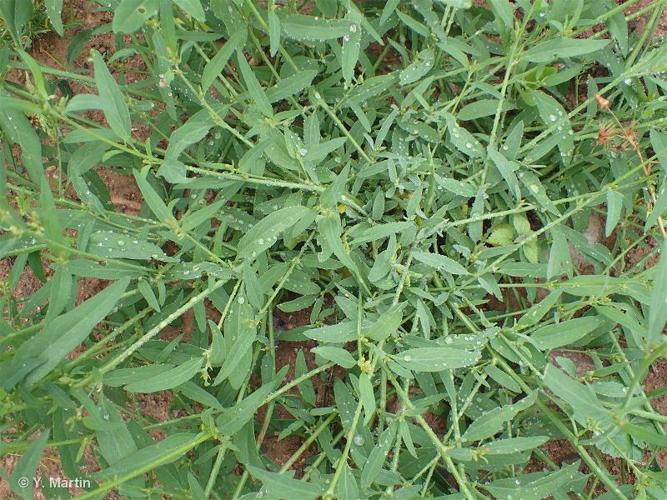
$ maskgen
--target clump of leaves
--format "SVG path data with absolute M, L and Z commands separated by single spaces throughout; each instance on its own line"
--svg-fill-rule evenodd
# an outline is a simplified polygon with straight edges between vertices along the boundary
M 665 498 L 667 485 L 655 459 L 667 438 L 650 400 L 664 392 L 644 393 L 642 381 L 653 362 L 666 355 L 667 258 L 650 267 L 663 242 L 667 175 L 665 48 L 652 36 L 666 1 L 658 0 L 626 17 L 625 10 L 637 1 L 530 0 L 466 0 L 266 2 L 235 0 L 115 0 L 90 6 L 112 12 L 112 22 L 73 37 L 66 62 L 37 61 L 23 49 L 30 2 L 2 0 L 0 12 L 13 40 L 1 50 L 0 125 L 3 135 L 0 186 L 0 255 L 9 271 L 3 288 L 0 369 L 4 452 L 22 455 L 8 480 L 16 495 L 32 497 L 32 478 L 45 447 L 57 451 L 65 475 L 92 480 L 82 499 L 115 491 L 122 496 L 321 498 L 437 497 L 562 498 L 592 496 L 602 488 L 611 496 Z M 98 167 L 134 179 L 143 198 L 138 214 L 113 204 Z M 90 76 L 72 66 L 89 35 L 106 32 L 115 38 L 115 53 L 90 52 Z M 139 395 L 171 393 L 168 419 L 159 422 L 140 412 Z M 266 444 L 267 435 L 293 439 L 300 445 L 277 464 Z M 306 315 L 308 324 L 286 331 L 273 327 L 277 311 Z M 42 283 L 27 297 L 13 293 L 27 266 Z M 560 464 L 542 446 L 558 439 L 577 459 Z M 42 7 L 60 35 L 62 1 L 46 0 Z M 77 288 L 91 279 L 102 280 L 103 289 L 85 301 L 77 301 Z M 277 354 L 285 344 L 303 349 L 287 362 Z M 100 471 L 85 472 L 84 450 L 90 449 Z M 641 32 L 630 31 L 627 23 L 642 15 L 647 19 Z M 179 333 L 170 341 L 160 336 L 167 326 Z M 618 477 L 606 466 L 613 459 Z

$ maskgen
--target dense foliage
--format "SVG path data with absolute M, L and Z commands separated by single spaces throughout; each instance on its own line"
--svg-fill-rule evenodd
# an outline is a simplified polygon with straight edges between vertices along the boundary
M 662 416 L 654 410 L 642 384 L 651 365 L 667 353 L 663 330 L 667 316 L 667 258 L 657 259 L 665 234 L 667 155 L 667 48 L 654 31 L 666 1 L 659 0 L 627 14 L 637 0 L 515 0 L 314 1 L 188 0 L 112 0 L 88 5 L 109 13 L 110 22 L 85 30 L 63 20 L 63 0 L 2 0 L 0 226 L 0 256 L 10 269 L 3 287 L 0 368 L 3 453 L 23 455 L 6 479 L 18 496 L 33 498 L 32 480 L 43 452 L 54 450 L 67 477 L 93 480 L 80 498 L 101 498 L 112 490 L 124 497 L 253 498 L 564 498 L 597 496 L 666 498 L 667 483 L 655 456 L 667 443 Z M 133 178 L 143 198 L 137 215 L 113 203 L 99 168 Z M 33 42 L 46 36 L 69 39 L 66 61 L 48 61 L 32 53 Z M 140 411 L 142 397 L 170 392 L 168 416 L 160 422 Z M 112 36 L 117 50 L 104 54 L 92 49 L 84 67 L 75 64 L 90 36 Z M 14 293 L 25 268 L 30 268 L 42 285 L 26 297 Z M 104 280 L 92 298 L 77 301 L 77 290 L 92 279 Z M 298 443 L 280 462 L 270 450 L 281 439 Z M 298 313 L 307 320 L 288 330 L 278 318 Z M 564 462 L 548 452 L 552 444 L 573 454 Z M 100 470 L 85 470 L 87 449 Z M 43 485 L 47 497 L 69 494 Z

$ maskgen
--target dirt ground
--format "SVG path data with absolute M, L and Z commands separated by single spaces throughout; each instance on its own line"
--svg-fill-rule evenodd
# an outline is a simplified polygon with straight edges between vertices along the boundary
M 66 25 L 71 26 L 63 38 L 50 34 L 35 39 L 30 52 L 37 60 L 61 69 L 71 69 L 67 62 L 67 51 L 71 38 L 80 31 L 94 28 L 111 21 L 111 15 L 97 10 L 94 2 L 87 0 L 65 0 L 63 11 Z M 112 202 L 118 211 L 133 215 L 138 213 L 143 201 L 141 194 L 132 177 L 111 169 L 101 167 L 96 170 L 109 189 Z M 277 435 L 272 434 L 265 437 L 262 450 L 278 465 L 283 465 L 303 443 L 303 439 L 295 434 L 279 441 Z M 139 411 L 145 416 L 161 421 L 174 417 L 169 408 L 172 397 L 169 392 L 138 396 Z M 113 53 L 116 49 L 113 35 L 107 33 L 92 36 L 72 65 L 78 70 L 83 70 L 90 75 L 91 67 L 87 60 L 90 49 L 95 49 L 104 55 Z M 294 376 L 294 367 L 297 351 L 303 350 L 309 367 L 314 367 L 314 357 L 310 352 L 311 345 L 307 343 L 280 342 L 277 347 L 277 367 L 290 365 L 289 379 Z M 18 301 L 30 296 L 41 287 L 41 282 L 26 265 L 11 296 Z M 65 477 L 56 450 L 47 449 L 39 465 L 38 472 L 44 476 Z M 667 362 L 661 360 L 652 367 L 644 383 L 647 392 L 667 386 Z M 560 464 L 573 458 L 573 451 L 567 443 L 554 441 L 545 445 L 544 450 L 553 461 Z M 82 280 L 78 289 L 77 303 L 98 292 L 105 285 L 99 280 Z M 278 315 L 276 319 L 286 330 L 308 323 L 305 312 L 284 316 Z M 0 283 L 7 281 L 15 259 L 0 259 Z M 11 454 L 0 458 L 0 467 L 11 474 L 19 456 Z M 667 415 L 667 395 L 652 400 L 653 407 L 663 415 Z M 292 467 L 301 474 L 312 451 L 307 450 Z M 322 383 L 317 377 L 313 381 L 318 399 L 330 397 Z M 127 80 L 139 79 L 142 62 L 133 57 L 125 64 L 140 69 L 135 76 L 131 71 Z M 664 37 L 667 32 L 667 12 L 663 12 L 656 36 Z M 11 498 L 12 494 L 6 482 L 0 478 L 0 498 Z M 151 130 L 145 125 L 138 124 L 135 133 L 142 138 L 147 137 Z M 655 0 L 641 0 L 627 11 L 632 14 Z M 632 23 L 632 28 L 640 32 L 646 25 L 647 15 Z M 87 465 L 91 471 L 97 468 L 91 453 L 88 449 L 85 455 Z M 589 367 L 589 360 L 575 359 L 583 374 Z M 91 112 L 88 117 L 93 120 L 103 122 L 104 118 L 100 112 Z M 73 84 L 74 92 L 89 92 L 85 86 Z M 35 498 L 40 499 L 44 498 L 41 488 L 36 488 Z M 433 428 L 440 427 L 444 422 L 433 421 Z M 47 275 L 51 272 L 47 262 L 43 270 Z M 485 4 L 485 0 L 474 0 L 477 5 Z M 631 258 L 640 260 L 641 256 L 632 254 Z M 283 409 L 281 416 L 290 416 Z M 74 495 L 79 492 L 73 489 L 69 492 Z M 614 473 L 614 465 L 610 463 L 610 468 Z M 648 265 L 655 264 L 653 259 Z M 638 249 L 639 254 L 645 250 Z

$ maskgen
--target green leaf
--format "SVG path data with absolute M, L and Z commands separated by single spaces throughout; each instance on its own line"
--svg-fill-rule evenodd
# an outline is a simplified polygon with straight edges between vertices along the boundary
M 64 29 L 62 21 L 62 16 L 63 0 L 45 0 L 46 11 L 50 21 L 56 32 L 62 37 L 64 34 Z
M 562 498 L 568 497 L 565 493 L 572 491 L 573 480 L 579 475 L 578 469 L 580 466 L 580 460 L 573 463 L 553 472 L 547 474 L 539 473 L 516 475 L 510 478 L 499 479 L 492 482 L 480 485 L 496 498 L 506 498 L 518 495 L 524 498 L 528 498 L 537 500 L 553 496 L 555 498 L 557 494 L 564 494 Z M 585 479 L 586 476 L 581 476 Z
M 648 338 L 649 342 L 654 342 L 661 337 L 663 329 L 667 321 L 667 241 L 662 244 L 660 261 L 655 267 L 653 283 L 654 287 L 651 295 L 648 322 Z
M 227 436 L 232 436 L 241 430 L 245 424 L 251 420 L 258 409 L 265 403 L 265 399 L 272 393 L 276 386 L 280 384 L 287 371 L 288 367 L 286 365 L 274 378 L 273 380 L 263 385 L 253 392 L 248 396 L 230 408 L 225 408 L 220 416 L 216 421 L 216 424 L 222 433 Z
M 33 499 L 34 478 L 38 478 L 37 471 L 41 456 L 46 446 L 49 436 L 48 430 L 41 433 L 39 437 L 31 442 L 25 452 L 17 462 L 11 475 L 10 484 L 13 491 L 18 495 L 24 499 Z
M 481 118 L 495 115 L 497 111 L 499 102 L 497 99 L 479 99 L 481 100 L 474 101 L 462 107 L 456 116 L 458 120 L 463 121 L 475 120 Z M 508 101 L 503 101 L 501 108 L 501 112 L 507 111 L 513 107 Z
M 651 129 L 649 135 L 651 144 L 658 159 L 661 167 L 667 175 L 667 134 L 662 133 L 655 129 Z
M 544 375 L 543 380 L 544 385 L 556 396 L 565 401 L 574 411 L 573 416 L 576 421 L 585 426 L 589 423 L 587 421 L 596 422 L 602 429 L 612 421 L 607 410 L 604 408 L 591 388 L 585 385 L 579 383 L 569 377 L 561 370 L 552 365 L 547 365 Z
M 596 316 L 587 316 L 566 321 L 553 325 L 544 326 L 536 330 L 531 336 L 531 340 L 536 347 L 541 350 L 548 350 L 571 344 L 579 340 L 603 324 L 604 320 Z
M 532 394 L 514 404 L 495 408 L 482 414 L 474 419 L 468 427 L 462 437 L 462 441 L 467 442 L 472 442 L 490 438 L 502 430 L 505 423 L 511 420 L 520 412 L 532 406 L 536 399 L 536 395 Z
M 484 445 L 485 452 L 490 455 L 519 453 L 520 452 L 534 449 L 548 441 L 550 437 L 544 436 L 538 436 L 534 437 L 520 437 L 496 440 Z
M 173 132 L 169 138 L 169 143 L 164 156 L 167 161 L 175 161 L 187 147 L 202 140 L 207 135 L 209 131 L 215 124 L 207 110 L 203 109 L 193 115 L 180 127 Z
M 158 4 L 158 0 L 121 0 L 120 4 L 116 7 L 112 24 L 113 31 L 117 33 L 133 33 L 141 28 L 147 20 L 157 14 Z
M 393 421 L 382 433 L 378 438 L 378 442 L 370 453 L 361 473 L 361 484 L 362 488 L 368 488 L 377 478 L 381 471 L 397 432 L 397 422 Z
M 623 194 L 616 191 L 609 191 L 607 194 L 607 214 L 605 226 L 605 233 L 606 237 L 610 236 L 617 224 L 620 218 L 624 198 Z
M 212 366 L 220 366 L 222 363 L 226 355 L 225 346 L 225 341 L 221 331 L 214 321 L 209 320 L 208 324 L 211 330 L 211 343 L 209 355 L 209 361 Z
M 138 186 L 146 202 L 158 220 L 164 222 L 173 221 L 174 218 L 170 210 L 162 200 L 161 198 L 145 178 L 136 170 L 133 173 Z
M 348 106 L 361 105 L 374 97 L 379 95 L 383 92 L 395 85 L 397 79 L 394 73 L 375 76 L 365 79 L 363 83 L 354 87 L 350 92 L 349 97 L 343 100 L 341 103 Z
M 472 0 L 438 0 L 439 2 L 451 7 L 455 9 L 469 9 L 472 5 Z
M 138 367 L 124 368 L 116 369 L 104 374 L 103 380 L 105 385 L 112 387 L 117 387 L 142 381 L 148 378 L 154 378 L 170 370 L 174 366 L 171 364 L 152 364 Z
M 206 18 L 205 13 L 200 0 L 173 0 L 178 6 L 195 19 L 201 22 L 205 22 Z
M 281 17 L 280 21 L 283 33 L 289 38 L 301 41 L 322 41 L 332 39 L 339 38 L 351 33 L 352 22 L 348 20 L 338 19 L 325 19 L 302 15 L 287 15 Z
M 160 311 L 160 306 L 158 301 L 151 287 L 147 281 L 143 280 L 139 280 L 138 285 L 138 289 L 151 308 L 158 312 Z
M 528 327 L 536 324 L 550 311 L 559 300 L 562 294 L 562 290 L 554 290 L 546 297 L 540 301 L 533 304 L 517 322 L 517 327 Z
M 257 106 L 260 112 L 267 117 L 271 117 L 273 114 L 273 110 L 264 90 L 258 80 L 255 74 L 243 55 L 242 51 L 238 50 L 237 53 L 237 61 L 250 96 Z
M 352 245 L 357 246 L 366 243 L 380 240 L 414 227 L 413 222 L 404 221 L 402 222 L 391 222 L 384 224 L 379 224 L 363 231 L 361 235 L 353 240 Z
M 129 141 L 131 137 L 131 121 L 128 107 L 126 103 L 119 87 L 109 71 L 102 57 L 95 49 L 92 54 L 95 76 L 95 80 L 100 98 L 102 101 L 102 107 L 106 120 L 113 131 L 123 140 Z
M 167 464 L 173 462 L 181 457 L 197 444 L 197 439 L 198 435 L 193 433 L 175 433 L 156 443 L 140 449 L 126 456 L 121 460 L 107 468 L 94 474 L 93 477 L 97 479 L 106 479 L 114 477 L 123 477 L 129 475 L 134 476 L 142 473 L 147 464 L 151 464 L 154 466 Z
M 329 141 L 319 143 L 308 149 L 304 159 L 310 162 L 319 162 L 327 157 L 326 156 L 343 146 L 346 142 L 348 138 L 336 138 Z
M 654 430 L 648 430 L 647 428 L 624 421 L 619 426 L 623 431 L 635 438 L 645 443 L 653 444 L 662 448 L 667 447 L 667 436 L 656 433 Z
M 538 63 L 549 63 L 555 60 L 575 57 L 589 54 L 602 49 L 608 45 L 609 40 L 596 40 L 588 38 L 582 39 L 556 38 L 536 44 L 523 53 L 523 59 L 529 62 Z
M 356 322 L 350 321 L 344 321 L 334 325 L 330 325 L 304 331 L 302 334 L 311 339 L 324 343 L 343 343 L 358 339 Z
M 0 4 L 0 14 L 5 21 L 6 25 L 13 30 L 14 34 L 18 35 L 22 34 L 24 27 L 31 17 L 33 13 L 33 3 L 20 0 L 3 0 Z
M 487 242 L 493 246 L 507 246 L 513 244 L 514 234 L 514 230 L 512 225 L 504 223 L 495 226 L 492 230 L 487 240 Z
M 355 9 L 349 9 L 346 18 L 352 22 L 348 33 L 343 36 L 342 54 L 341 61 L 341 67 L 344 80 L 348 84 L 353 80 L 355 67 L 359 58 L 362 33 L 361 21 L 361 17 Z
M 250 262 L 254 260 L 263 252 L 272 246 L 283 232 L 293 226 L 303 218 L 312 213 L 309 208 L 301 206 L 290 206 L 278 210 L 269 214 L 247 231 L 239 241 L 237 247 L 238 255 Z
M 411 253 L 416 260 L 439 270 L 443 270 L 448 273 L 457 275 L 468 274 L 467 270 L 462 265 L 450 258 L 443 255 L 420 251 L 416 251 Z
M 521 190 L 515 173 L 520 167 L 514 162 L 509 160 L 501 153 L 490 147 L 486 149 L 489 156 L 505 181 L 510 191 L 518 201 L 521 199 Z
M 222 72 L 235 50 L 241 46 L 245 41 L 247 35 L 245 31 L 241 30 L 236 32 L 225 42 L 223 46 L 206 65 L 202 73 L 201 82 L 202 92 L 206 93 L 215 80 Z
M 457 180 L 452 178 L 442 178 L 440 181 L 440 185 L 449 191 L 459 196 L 470 198 L 476 196 L 476 191 L 474 187 L 466 183 Z
M 181 224 L 184 231 L 189 231 L 194 229 L 204 223 L 209 221 L 217 215 L 218 217 L 221 209 L 226 202 L 226 200 L 219 200 L 196 211 L 185 215 L 181 221 Z
M 445 118 L 451 141 L 458 150 L 470 157 L 479 157 L 483 156 L 484 150 L 482 146 L 476 138 L 467 130 L 459 125 L 451 114 L 446 113 Z
M 514 14 L 513 10 L 512 5 L 508 0 L 489 0 L 493 11 L 497 18 L 501 20 L 504 25 L 507 29 L 511 29 L 513 25 L 514 21 Z
M 171 389 L 178 386 L 191 379 L 196 373 L 200 371 L 202 364 L 202 358 L 196 358 L 185 362 L 178 366 L 153 377 L 149 377 L 143 380 L 128 384 L 125 388 L 128 392 L 135 392 L 148 393 L 161 391 Z
M 541 207 L 543 207 L 548 211 L 556 215 L 560 215 L 560 213 L 552 201 L 548 196 L 544 187 L 537 175 L 530 171 L 526 170 L 522 170 L 517 175 L 517 176 L 527 189 L 529 195 L 533 197 Z
M 114 258 L 146 260 L 154 259 L 159 260 L 167 260 L 168 258 L 159 246 L 149 242 L 143 241 L 134 236 L 125 235 L 111 231 L 98 231 L 90 235 L 89 246 L 89 253 L 111 259 Z
M 280 20 L 277 14 L 276 15 L 274 0 L 270 0 L 268 7 L 268 21 L 269 29 L 270 49 L 270 53 L 272 57 L 276 55 L 279 49 L 280 45 L 280 39 L 281 27 Z
M 549 255 L 549 259 L 547 269 L 547 278 L 550 279 L 556 276 L 564 273 L 571 276 L 572 272 L 572 262 L 568 244 L 563 231 L 557 227 L 552 228 L 552 235 L 553 239 L 551 249 Z
M 311 85 L 313 80 L 318 74 L 316 70 L 304 70 L 286 78 L 284 78 L 279 81 L 272 87 L 266 88 L 266 95 L 269 102 L 273 103 L 287 98 L 296 95 Z
M 434 64 L 435 55 L 432 49 L 425 49 L 418 54 L 414 62 L 400 72 L 399 79 L 400 85 L 407 85 L 423 78 L 432 68 Z
M 86 339 L 95 326 L 105 318 L 117 304 L 129 283 L 129 279 L 122 279 L 112 284 L 77 307 L 53 320 L 38 336 L 38 340 L 22 344 L 12 360 L 12 364 L 21 364 L 26 363 L 30 360 L 35 360 L 34 369 L 27 378 L 28 385 L 36 383 L 58 366 L 62 360 L 82 342 Z M 18 380 L 7 379 L 5 387 L 9 388 L 15 384 Z M 20 369 L 16 368 L 12 372 L 19 373 Z M 42 349 L 46 344 L 49 349 Z
M 44 166 L 42 160 L 42 147 L 41 142 L 35 128 L 22 112 L 13 110 L 6 106 L 0 106 L 0 128 L 6 135 L 10 142 L 20 145 L 21 149 L 21 159 L 33 183 L 40 185 L 43 176 Z M 0 88 L 0 98 L 9 98 L 9 94 Z
M 379 342 L 390 336 L 395 334 L 403 321 L 403 312 L 405 304 L 398 304 L 382 314 L 373 324 L 361 330 L 363 335 Z
M 339 347 L 329 346 L 322 346 L 312 349 L 312 351 L 326 360 L 331 361 L 345 368 L 350 369 L 357 365 L 356 361 L 348 351 Z
M 416 348 L 406 350 L 394 357 L 404 367 L 417 372 L 438 372 L 449 369 L 460 368 L 474 364 L 480 358 L 480 352 L 446 347 L 433 347 L 429 348 Z
M 539 91 L 533 91 L 530 96 L 536 103 L 540 117 L 546 126 L 553 130 L 553 142 L 558 145 L 559 150 L 564 161 L 569 162 L 574 149 L 573 131 L 566 111 L 562 105 L 555 99 L 546 93 Z M 551 142 L 548 138 L 544 143 L 551 144 Z
M 248 465 L 247 468 L 251 475 L 262 483 L 267 494 L 275 498 L 296 498 L 306 500 L 315 500 L 323 494 L 326 488 L 322 485 L 315 484 L 301 480 L 292 479 L 289 474 L 269 472 L 258 468 L 254 466 Z
M 356 479 L 349 466 L 345 463 L 342 464 L 343 470 L 336 488 L 337 498 L 344 499 L 355 499 L 360 498 L 359 491 Z
M 318 229 L 324 240 L 334 254 L 340 261 L 344 265 L 354 273 L 358 274 L 356 265 L 352 259 L 349 250 L 343 244 L 341 237 L 342 230 L 341 226 L 340 217 L 336 214 L 332 214 L 328 216 L 320 218 L 318 222 Z
M 223 330 L 225 339 L 226 351 L 226 355 L 222 367 L 215 380 L 216 385 L 230 376 L 239 366 L 244 356 L 249 353 L 256 338 L 256 323 L 254 319 L 254 312 L 243 293 L 239 293 L 224 322 L 224 326 Z
M 376 409 L 376 405 L 372 382 L 371 381 L 369 375 L 366 373 L 361 373 L 359 377 L 359 392 L 360 400 L 362 403 L 364 411 L 364 425 L 367 425 L 370 421 L 375 413 Z
M 131 433 L 126 424 L 112 403 L 102 395 L 99 406 L 98 404 L 100 416 L 113 426 L 111 430 L 98 429 L 95 435 L 100 451 L 106 462 L 111 465 L 115 464 L 136 451 L 137 447 Z

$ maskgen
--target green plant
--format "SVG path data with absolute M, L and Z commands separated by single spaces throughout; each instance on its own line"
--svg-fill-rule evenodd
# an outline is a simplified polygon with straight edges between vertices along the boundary
M 90 6 L 113 12 L 112 31 L 117 50 L 106 59 L 93 49 L 89 61 L 92 77 L 71 66 L 83 37 L 60 69 L 34 60 L 17 27 L 0 61 L 0 127 L 3 133 L 0 190 L 0 256 L 12 265 L 3 290 L 4 321 L 0 322 L 3 452 L 23 455 L 8 480 L 17 495 L 33 496 L 18 480 L 33 476 L 45 446 L 57 450 L 65 474 L 94 480 L 82 498 L 100 497 L 113 489 L 122 496 L 321 498 L 420 497 L 495 498 L 591 497 L 603 487 L 611 496 L 665 498 L 667 486 L 655 458 L 667 441 L 662 425 L 667 419 L 654 410 L 641 384 L 650 366 L 667 352 L 662 334 L 667 316 L 667 259 L 647 265 L 664 245 L 667 166 L 664 74 L 667 49 L 653 36 L 666 0 L 658 0 L 628 16 L 623 13 L 637 2 L 492 0 L 476 7 L 468 0 L 265 2 L 245 0 L 115 0 Z M 134 178 L 144 200 L 136 215 L 117 208 L 96 166 Z M 139 394 L 172 393 L 170 417 L 158 422 L 139 411 Z M 261 444 L 273 434 L 295 437 L 300 446 L 288 459 L 276 464 Z M 578 457 L 572 464 L 557 464 L 541 445 L 565 439 Z M 276 313 L 305 311 L 310 323 L 285 332 L 274 327 Z M 42 285 L 26 298 L 12 294 L 26 265 Z M 77 302 L 77 286 L 88 279 L 104 280 L 105 288 L 86 301 Z M 49 0 L 45 10 L 62 34 L 61 2 Z M 279 346 L 294 342 L 303 350 L 287 363 L 278 356 Z M 101 470 L 85 476 L 81 465 L 88 446 Z M 4 0 L 0 8 L 6 27 L 15 26 L 9 17 L 19 2 Z M 627 29 L 629 20 L 648 18 L 641 33 Z M 159 336 L 171 324 L 181 333 L 170 341 Z M 572 360 L 591 360 L 585 374 Z M 592 223 L 602 220 L 604 235 L 596 234 Z M 297 478 L 289 471 L 304 458 Z M 618 478 L 606 466 L 616 459 Z

